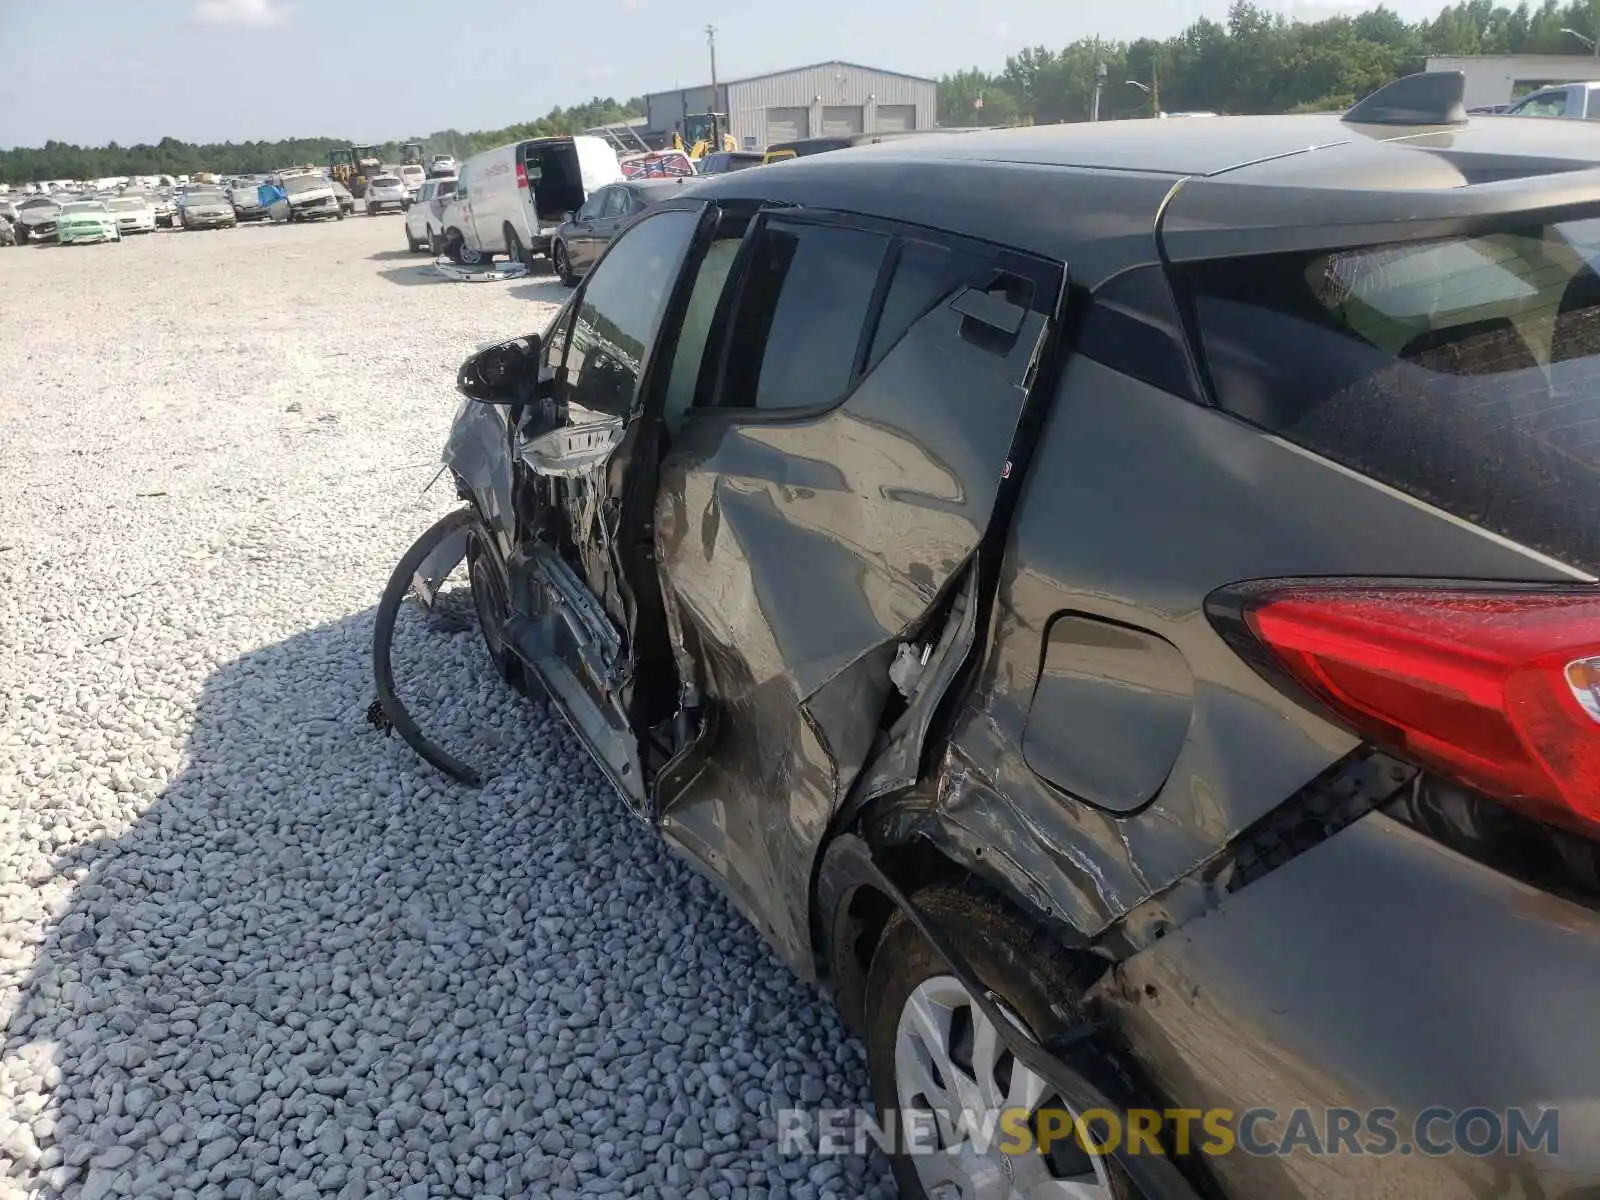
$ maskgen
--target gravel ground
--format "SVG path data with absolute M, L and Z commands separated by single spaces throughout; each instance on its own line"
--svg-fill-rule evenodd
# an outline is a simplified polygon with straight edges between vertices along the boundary
M 432 731 L 494 774 L 478 792 L 456 786 L 365 725 L 372 609 L 393 562 L 452 499 L 443 485 L 425 493 L 454 404 L 453 370 L 477 344 L 541 327 L 562 293 L 551 281 L 450 284 L 405 253 L 398 217 L 152 236 L 110 246 L 0 250 L 0 463 L 0 1026 L 0 1196 L 263 1198 L 565 1195 L 754 1196 L 890 1195 L 882 1160 L 780 1158 L 772 1141 L 775 1107 L 863 1103 L 863 1056 L 826 1003 L 797 983 L 714 891 L 634 822 L 571 737 L 542 706 L 513 697 L 494 677 L 471 623 L 408 617 L 399 654 Z

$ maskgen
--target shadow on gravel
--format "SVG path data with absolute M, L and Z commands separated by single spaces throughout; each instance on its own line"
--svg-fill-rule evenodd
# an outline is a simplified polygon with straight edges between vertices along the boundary
M 564 303 L 572 290 L 564 287 L 557 278 L 552 276 L 525 278 L 510 288 L 511 295 L 519 299 L 558 303 Z
M 368 256 L 370 261 L 387 261 L 416 259 L 421 255 L 404 249 L 381 251 Z
M 418 265 L 380 270 L 378 275 L 392 283 L 402 286 L 412 286 L 454 283 L 458 282 L 438 273 L 435 269 L 433 260 L 423 258 Z
M 402 691 L 424 724 L 493 775 L 480 791 L 456 786 L 365 725 L 372 616 L 368 611 L 252 652 L 214 672 L 198 697 L 184 770 L 123 836 L 78 845 L 53 867 L 80 880 L 40 948 L 0 1053 L 0 1161 L 15 1164 L 0 1193 L 150 1200 L 565 1195 L 890 1196 L 882 1160 L 780 1158 L 773 1140 L 775 1108 L 863 1104 L 868 1091 L 861 1054 L 827 1005 L 789 974 L 709 886 L 637 823 L 545 707 L 513 695 L 492 674 L 463 593 L 449 597 L 455 618 L 405 624 L 397 651 Z

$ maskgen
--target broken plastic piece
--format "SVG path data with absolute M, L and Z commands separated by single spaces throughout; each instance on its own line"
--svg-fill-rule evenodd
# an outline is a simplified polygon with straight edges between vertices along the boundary
M 890 680 L 905 699 L 912 698 L 920 681 L 931 647 L 923 648 L 907 643 L 901 643 L 897 649 L 895 658 L 889 669 Z

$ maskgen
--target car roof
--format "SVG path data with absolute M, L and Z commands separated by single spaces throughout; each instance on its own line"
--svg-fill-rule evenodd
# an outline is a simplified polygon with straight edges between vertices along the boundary
M 1219 118 L 1198 121 L 1133 120 L 982 131 L 958 137 L 912 136 L 779 162 L 754 171 L 707 176 L 694 194 L 849 210 L 985 238 L 1070 264 L 1075 281 L 1092 286 L 1120 269 L 1156 259 L 1155 230 L 1159 222 L 1165 250 L 1183 258 L 1218 257 L 1350 239 L 1342 245 L 1407 235 L 1396 231 L 1407 219 L 1434 220 L 1445 233 L 1453 222 L 1534 208 L 1600 201 L 1600 128 L 1576 123 L 1485 115 L 1446 125 L 1355 125 L 1334 114 Z

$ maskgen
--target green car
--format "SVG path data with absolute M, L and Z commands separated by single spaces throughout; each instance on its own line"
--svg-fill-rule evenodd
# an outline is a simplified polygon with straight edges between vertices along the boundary
M 68 202 L 61 210 L 56 221 L 56 236 L 59 244 L 66 244 L 122 240 L 116 218 L 104 202 L 97 200 Z

